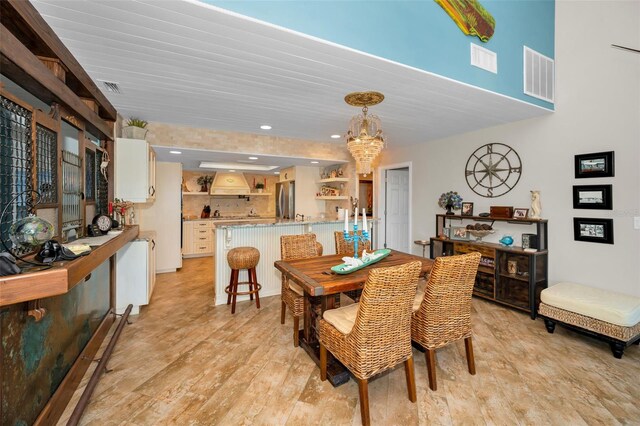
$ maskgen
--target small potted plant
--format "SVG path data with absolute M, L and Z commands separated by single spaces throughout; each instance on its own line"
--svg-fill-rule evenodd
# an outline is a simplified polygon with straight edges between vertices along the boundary
M 260 182 L 258 182 L 255 184 L 255 188 L 258 193 L 262 193 L 264 188 L 264 184 Z
M 128 119 L 125 127 L 123 127 L 123 135 L 125 138 L 136 139 L 145 139 L 148 131 L 146 128 L 148 122 L 135 117 L 132 117 Z
M 197 178 L 197 184 L 201 185 L 200 192 L 209 192 L 209 187 L 213 180 L 213 177 L 209 175 L 204 175 Z

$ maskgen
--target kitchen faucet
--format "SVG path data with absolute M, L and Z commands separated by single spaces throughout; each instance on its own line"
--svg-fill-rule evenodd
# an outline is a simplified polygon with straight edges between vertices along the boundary
M 302 214 L 296 214 L 296 219 L 299 217 L 301 217 L 301 221 L 304 221 L 304 215 Z

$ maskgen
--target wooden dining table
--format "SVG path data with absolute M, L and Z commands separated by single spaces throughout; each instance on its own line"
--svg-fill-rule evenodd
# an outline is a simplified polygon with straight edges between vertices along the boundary
M 341 264 L 343 255 L 331 255 L 286 261 L 281 260 L 274 262 L 274 266 L 288 279 L 302 287 L 304 294 L 304 326 L 300 336 L 300 345 L 319 366 L 319 343 L 318 334 L 319 326 L 318 322 L 325 310 L 336 308 L 340 306 L 340 293 L 346 293 L 355 294 L 363 288 L 370 270 L 377 268 L 395 266 L 418 260 L 422 263 L 421 277 L 427 276 L 433 264 L 433 260 L 397 251 L 391 250 L 390 254 L 381 260 L 366 267 L 348 274 L 338 274 L 332 271 L 331 267 Z M 349 371 L 335 359 L 330 359 L 327 368 L 327 377 L 334 387 L 349 381 Z

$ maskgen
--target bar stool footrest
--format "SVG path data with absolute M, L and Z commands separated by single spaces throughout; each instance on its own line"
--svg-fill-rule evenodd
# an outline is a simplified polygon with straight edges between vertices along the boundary
M 254 294 L 258 293 L 261 289 L 262 288 L 261 284 L 257 283 L 247 282 L 238 282 L 237 285 L 252 285 L 256 287 L 257 287 L 257 289 L 245 291 L 246 292 L 231 292 L 230 289 L 230 285 L 226 286 L 225 289 L 225 293 L 230 294 L 234 294 L 238 296 L 243 295 L 247 295 Z

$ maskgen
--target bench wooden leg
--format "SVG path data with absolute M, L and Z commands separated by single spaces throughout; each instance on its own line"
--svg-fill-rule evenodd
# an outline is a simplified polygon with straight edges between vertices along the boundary
M 614 358 L 621 359 L 625 348 L 627 346 L 623 343 L 617 342 L 611 342 L 610 345 Z
M 553 321 L 545 318 L 544 320 L 546 329 L 547 329 L 548 333 L 554 333 L 556 323 Z

